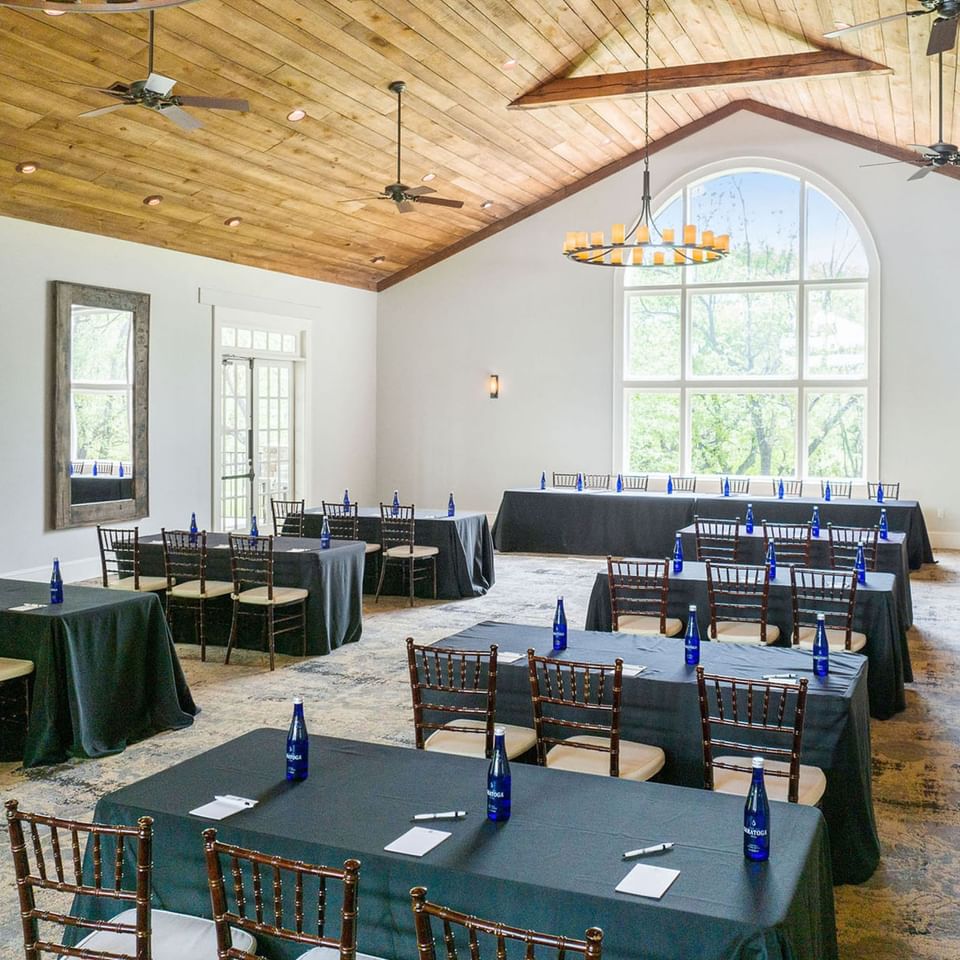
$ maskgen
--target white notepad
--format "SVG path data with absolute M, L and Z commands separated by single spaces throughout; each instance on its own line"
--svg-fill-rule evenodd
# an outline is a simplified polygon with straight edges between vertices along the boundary
M 660 899 L 679 875 L 679 871 L 671 869 L 643 864 L 636 864 L 617 886 L 615 891 L 624 893 L 656 899 Z
M 39 603 L 25 603 L 18 606 L 8 608 L 8 610 L 16 612 L 27 612 L 38 609 L 41 609 L 47 606 L 47 604 Z
M 230 795 L 216 796 L 214 800 L 189 811 L 189 814 L 213 820 L 222 820 L 245 809 L 250 809 L 257 804 L 256 800 Z
M 642 665 L 637 665 L 624 663 L 622 666 L 622 676 L 630 677 L 634 677 L 645 671 L 646 667 Z
M 405 854 L 417 857 L 423 856 L 450 836 L 450 832 L 421 827 L 413 827 L 394 841 L 384 847 L 385 851 Z
M 307 552 L 309 548 L 292 548 L 285 552 L 296 553 Z
M 227 543 L 225 544 L 219 544 L 215 545 L 215 549 L 229 549 L 231 544 Z
M 525 659 L 526 655 L 524 654 L 508 651 L 498 651 L 497 656 L 498 662 L 505 663 L 512 663 L 521 659 Z

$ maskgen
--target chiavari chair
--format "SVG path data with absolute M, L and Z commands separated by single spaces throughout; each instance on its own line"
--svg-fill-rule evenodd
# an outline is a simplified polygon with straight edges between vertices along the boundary
M 831 651 L 859 652 L 866 646 L 867 635 L 853 630 L 857 583 L 856 575 L 852 571 L 808 569 L 794 566 L 791 571 L 793 618 L 792 645 L 812 650 L 818 614 L 824 614 L 828 644 Z
M 710 617 L 709 635 L 712 640 L 741 643 L 774 644 L 780 636 L 779 628 L 767 622 L 769 591 L 769 570 L 767 566 L 727 564 L 707 561 L 706 567 Z
M 608 557 L 607 562 L 613 631 L 641 635 L 660 635 L 672 637 L 682 632 L 683 624 L 679 619 L 667 617 L 669 586 L 669 561 Z
M 286 500 L 270 498 L 274 536 L 304 537 L 304 520 L 305 500 Z
M 802 497 L 803 493 L 803 479 L 794 479 L 778 478 L 772 480 L 772 490 L 774 498 L 779 496 L 779 486 L 782 482 L 784 489 L 784 496 L 791 497 Z
M 778 566 L 809 566 L 812 543 L 812 528 L 810 523 L 795 524 L 763 521 L 762 525 L 765 556 L 771 542 L 774 542 L 775 558 Z
M 828 524 L 828 538 L 831 567 L 835 569 L 854 569 L 858 546 L 863 543 L 866 570 L 875 571 L 877 567 L 879 544 L 879 527 L 859 527 Z
M 423 562 L 429 562 L 432 574 L 433 598 L 437 598 L 437 559 L 439 548 L 429 545 L 416 545 L 415 540 L 415 504 L 395 506 L 380 502 L 381 522 L 381 567 L 374 602 L 378 602 L 389 562 L 399 562 L 409 586 L 409 605 L 414 606 L 415 584 L 418 579 L 426 579 L 430 574 L 422 569 Z M 417 567 L 418 561 L 422 564 L 419 573 Z
M 696 560 L 701 561 L 713 560 L 728 563 L 734 563 L 738 560 L 739 546 L 739 532 L 740 522 L 739 517 L 732 519 L 703 519 L 695 517 Z
M 697 477 L 695 476 L 672 476 L 674 492 L 687 492 L 691 493 L 696 492 L 697 482 Z
M 852 496 L 852 489 L 853 485 L 851 481 L 843 481 L 820 479 L 821 498 L 825 497 L 827 484 L 829 484 L 831 493 L 831 499 L 850 499 Z
M 899 500 L 900 482 L 873 482 L 867 481 L 867 488 L 868 498 L 875 500 L 877 497 L 877 491 L 878 487 L 882 487 L 884 499 Z
M 339 540 L 359 540 L 359 519 L 358 515 L 359 505 L 355 502 L 350 503 L 322 501 L 323 512 L 327 519 L 332 538 Z M 379 555 L 382 548 L 380 543 L 366 543 L 365 544 L 365 558 L 371 555 Z
M 128 528 L 106 528 L 98 525 L 97 530 L 101 564 L 101 578 L 103 588 L 140 592 L 166 591 L 168 579 L 164 576 L 142 576 L 141 571 L 141 558 L 138 527 Z
M 622 477 L 623 489 L 628 490 L 641 491 L 646 492 L 648 488 L 649 478 L 649 474 L 639 475 L 624 474 Z
M 31 706 L 31 687 L 35 666 L 32 660 L 17 658 L 0 657 L 0 760 L 13 760 L 21 758 L 23 742 L 29 725 Z

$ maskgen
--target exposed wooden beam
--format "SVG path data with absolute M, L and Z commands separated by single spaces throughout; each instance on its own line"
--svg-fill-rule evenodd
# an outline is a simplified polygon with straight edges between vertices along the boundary
M 579 102 L 642 95 L 647 89 L 652 94 L 711 87 L 753 85 L 778 81 L 825 77 L 890 74 L 892 70 L 884 65 L 840 50 L 825 49 L 804 53 L 757 57 L 713 63 L 700 63 L 654 69 L 649 71 L 628 71 L 609 74 L 552 79 L 509 103 L 510 109 L 532 109 Z

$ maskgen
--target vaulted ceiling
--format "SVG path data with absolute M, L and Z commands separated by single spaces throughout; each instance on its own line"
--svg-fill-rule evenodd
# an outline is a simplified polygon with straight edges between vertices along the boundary
M 643 145 L 641 97 L 595 101 L 531 110 L 507 110 L 508 103 L 551 78 L 642 69 L 644 7 L 629 0 L 203 0 L 158 12 L 156 70 L 179 81 L 176 93 L 247 98 L 249 114 L 193 109 L 204 128 L 188 133 L 147 109 L 132 107 L 93 119 L 77 115 L 112 101 L 86 87 L 146 77 L 146 14 L 50 16 L 0 8 L 0 213 L 368 289 L 628 156 Z M 935 62 L 924 55 L 932 17 L 918 17 L 855 33 L 834 45 L 893 68 L 890 75 L 803 80 L 657 94 L 650 106 L 651 135 L 658 139 L 744 97 L 893 146 L 935 141 Z M 918 8 L 913 0 L 653 0 L 650 66 L 668 66 L 801 52 L 831 45 L 821 35 L 836 26 Z M 404 182 L 417 186 L 428 172 L 439 195 L 464 200 L 464 208 L 421 207 L 400 215 L 389 201 L 342 202 L 375 193 L 394 180 L 396 101 L 386 85 L 404 78 Z M 955 113 L 956 55 L 945 55 L 947 140 Z M 40 165 L 29 177 L 14 170 L 24 160 Z M 298 106 L 307 112 L 299 123 L 285 119 Z M 148 194 L 163 194 L 159 207 L 144 206 Z M 243 219 L 239 228 L 223 224 L 230 216 Z

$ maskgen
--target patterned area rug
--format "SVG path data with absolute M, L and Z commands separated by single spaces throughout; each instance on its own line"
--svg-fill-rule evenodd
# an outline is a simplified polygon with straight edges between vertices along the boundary
M 262 657 L 250 653 L 225 668 L 220 648 L 208 648 L 208 661 L 201 664 L 195 647 L 178 648 L 194 696 L 203 711 L 190 729 L 158 735 L 115 756 L 26 771 L 14 764 L 0 764 L 0 800 L 15 796 L 25 808 L 81 819 L 91 817 L 97 797 L 261 726 L 287 727 L 293 694 L 303 694 L 311 731 L 411 747 L 412 725 L 404 647 L 405 636 L 431 642 L 486 619 L 550 625 L 556 596 L 563 593 L 570 626 L 581 627 L 599 561 L 509 554 L 497 556 L 497 584 L 487 597 L 454 602 L 421 602 L 412 610 L 394 598 L 365 605 L 363 640 L 329 656 L 303 661 L 282 657 L 271 675 Z M 912 576 L 916 625 L 910 637 L 916 682 L 908 688 L 908 709 L 890 721 L 872 723 L 874 799 L 883 850 L 882 864 L 868 883 L 835 888 L 842 960 L 903 960 L 907 958 L 960 958 L 960 763 L 956 757 L 960 734 L 960 640 L 954 630 L 960 618 L 960 553 L 940 552 L 940 563 Z M 0 960 L 23 956 L 9 849 L 5 837 L 0 838 Z

